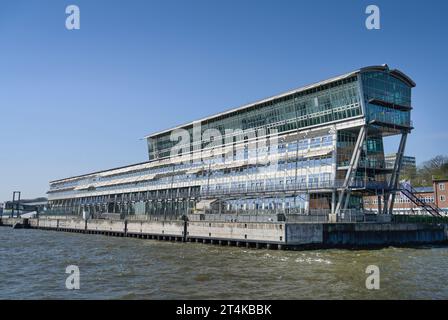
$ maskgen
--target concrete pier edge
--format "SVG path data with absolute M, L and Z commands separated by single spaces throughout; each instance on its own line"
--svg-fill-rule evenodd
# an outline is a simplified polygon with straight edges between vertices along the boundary
M 74 218 L 38 218 L 26 219 L 1 217 L 0 226 L 13 226 L 18 223 L 23 224 L 26 228 L 90 234 L 97 234 L 118 237 L 128 237 L 143 239 L 161 240 L 175 242 L 192 242 L 225 246 L 233 246 L 245 248 L 282 250 L 287 249 L 351 248 L 362 248 L 392 246 L 410 246 L 426 244 L 448 244 L 448 224 L 444 223 L 299 223 L 277 222 L 243 222 L 193 221 L 186 222 L 181 220 L 165 221 L 108 220 L 85 220 Z

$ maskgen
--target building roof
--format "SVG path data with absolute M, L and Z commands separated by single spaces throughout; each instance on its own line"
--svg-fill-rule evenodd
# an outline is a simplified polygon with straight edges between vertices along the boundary
M 29 206 L 44 206 L 48 204 L 48 201 L 39 201 L 41 202 L 37 202 L 21 203 L 21 204 Z
M 434 192 L 434 188 L 431 186 L 426 186 L 422 187 L 414 187 L 414 190 L 418 193 L 430 193 Z
M 315 83 L 308 85 L 289 91 L 264 99 L 251 103 L 235 108 L 230 109 L 226 111 L 197 120 L 173 127 L 172 128 L 156 132 L 145 136 L 144 138 L 149 138 L 158 136 L 169 132 L 178 129 L 193 125 L 194 123 L 198 123 L 245 109 L 270 101 L 282 98 L 290 95 L 296 93 L 314 88 L 321 86 L 340 80 L 346 79 L 351 77 L 362 72 L 373 71 L 384 71 L 389 70 L 391 75 L 403 81 L 412 87 L 415 87 L 415 82 L 409 77 L 399 70 L 395 69 L 390 70 L 387 63 L 382 65 L 370 66 L 361 68 L 357 70 L 331 78 Z
M 55 183 L 62 182 L 68 180 L 77 179 L 86 177 L 106 172 L 113 170 L 125 169 L 126 168 L 142 165 L 155 161 L 153 160 L 149 160 L 151 161 L 146 161 L 123 166 L 107 169 L 96 171 L 85 174 L 78 175 L 60 179 L 58 179 L 50 181 L 50 183 Z
M 22 199 L 20 200 L 20 204 L 23 205 L 36 206 L 49 204 L 47 198 L 41 197 L 38 198 L 32 199 Z M 12 201 L 10 200 L 5 202 L 8 204 L 12 203 Z M 19 200 L 16 200 L 16 204 L 18 201 Z

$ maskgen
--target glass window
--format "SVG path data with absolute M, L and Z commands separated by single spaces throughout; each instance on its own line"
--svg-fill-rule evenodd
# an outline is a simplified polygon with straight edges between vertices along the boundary
M 320 146 L 320 144 L 321 138 L 319 137 L 317 138 L 312 138 L 310 144 L 310 148 L 315 148 Z

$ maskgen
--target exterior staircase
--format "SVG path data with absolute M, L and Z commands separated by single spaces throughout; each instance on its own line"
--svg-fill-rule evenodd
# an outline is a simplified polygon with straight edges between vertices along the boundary
M 433 216 L 438 216 L 436 217 L 444 216 L 443 211 L 434 204 L 430 203 L 426 203 L 416 196 L 416 190 L 409 186 L 405 187 L 407 188 L 402 188 L 400 189 L 401 193 L 405 196 L 412 202 L 419 207 L 420 207 L 426 211 Z

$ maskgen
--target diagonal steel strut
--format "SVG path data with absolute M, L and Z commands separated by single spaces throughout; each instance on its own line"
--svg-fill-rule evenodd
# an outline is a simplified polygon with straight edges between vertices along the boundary
M 344 209 L 347 207 L 350 195 L 349 185 L 352 179 L 352 174 L 356 174 L 356 172 L 358 165 L 362 148 L 366 133 L 366 129 L 364 125 L 360 129 L 356 143 L 353 152 L 351 159 L 344 181 L 342 188 L 340 192 L 339 197 L 336 208 L 336 213 L 339 214 L 341 210 L 342 203 L 344 203 Z

